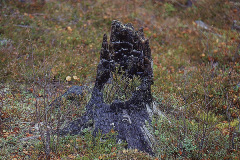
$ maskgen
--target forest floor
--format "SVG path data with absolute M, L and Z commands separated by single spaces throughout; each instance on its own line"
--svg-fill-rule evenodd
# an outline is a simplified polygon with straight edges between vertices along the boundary
M 0 132 L 0 159 L 113 159 L 230 159 L 238 159 L 240 155 L 240 19 L 240 3 L 236 0 L 192 0 L 192 5 L 187 5 L 185 0 L 121 0 L 117 1 L 107 0 L 46 0 L 44 4 L 39 0 L 28 0 L 24 2 L 1 0 L 0 5 L 0 110 L 1 115 Z M 81 98 L 82 106 L 77 106 L 67 103 L 59 110 L 49 109 L 49 104 L 57 97 L 66 91 L 71 85 L 81 85 L 92 86 L 95 80 L 97 66 L 99 61 L 102 38 L 105 32 L 109 38 L 112 20 L 118 20 L 124 23 L 132 23 L 135 29 L 143 27 L 145 36 L 149 39 L 153 62 L 154 80 L 152 91 L 156 107 L 162 111 L 167 119 L 160 116 L 153 117 L 152 124 L 152 131 L 156 140 L 154 148 L 155 156 L 151 156 L 138 150 L 126 150 L 124 144 L 117 144 L 113 137 L 103 142 L 102 138 L 106 136 L 114 137 L 117 133 L 113 131 L 107 135 L 100 135 L 93 137 L 87 129 L 84 135 L 60 137 L 51 133 L 46 136 L 44 132 L 56 128 L 59 120 L 65 121 L 75 119 L 84 113 L 84 106 L 89 99 L 89 94 Z

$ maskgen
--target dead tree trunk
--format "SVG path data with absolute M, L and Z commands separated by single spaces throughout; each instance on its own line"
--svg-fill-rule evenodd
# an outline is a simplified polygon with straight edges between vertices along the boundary
M 109 43 L 106 34 L 103 37 L 102 47 L 100 57 L 100 61 L 97 68 L 97 75 L 95 85 L 93 89 L 91 98 L 86 107 L 86 111 L 85 115 L 72 122 L 60 132 L 63 134 L 69 133 L 72 134 L 80 134 L 82 130 L 87 127 L 93 127 L 93 132 L 94 136 L 99 130 L 104 134 L 107 133 L 113 129 L 118 132 L 117 139 L 126 141 L 128 145 L 128 148 L 133 148 L 153 154 L 152 147 L 153 137 L 146 126 L 146 122 L 151 123 L 151 109 L 152 103 L 151 86 L 153 83 L 153 76 L 151 52 L 148 40 L 144 38 L 143 29 L 136 31 L 130 23 L 125 25 L 118 21 L 113 21 L 112 23 L 110 40 Z M 68 93 L 80 95 L 83 88 L 75 86 L 65 93 Z

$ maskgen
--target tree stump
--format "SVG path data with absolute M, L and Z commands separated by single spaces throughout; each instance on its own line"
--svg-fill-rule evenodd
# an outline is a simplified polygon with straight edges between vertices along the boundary
M 122 140 L 127 142 L 129 148 L 136 149 L 153 154 L 152 148 L 153 142 L 153 137 L 145 123 L 151 124 L 151 109 L 152 103 L 151 86 L 153 83 L 153 76 L 151 52 L 148 40 L 144 38 L 143 29 L 135 31 L 132 24 L 123 24 L 115 19 L 112 23 L 110 40 L 108 43 L 107 35 L 104 33 L 100 57 L 100 61 L 97 68 L 97 73 L 95 85 L 92 91 L 92 95 L 90 100 L 86 106 L 86 113 L 78 119 L 70 123 L 63 129 L 59 132 L 63 135 L 68 133 L 73 134 L 80 134 L 83 129 L 92 126 L 94 135 L 100 131 L 105 134 L 111 131 L 112 129 L 118 133 L 117 139 Z M 74 86 L 74 88 L 70 88 L 65 94 L 68 93 L 80 95 L 83 88 Z

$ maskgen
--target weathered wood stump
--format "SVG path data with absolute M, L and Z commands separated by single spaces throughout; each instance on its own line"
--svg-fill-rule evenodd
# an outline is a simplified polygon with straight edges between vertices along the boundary
M 153 138 L 146 125 L 146 123 L 151 124 L 151 109 L 152 103 L 151 86 L 153 83 L 153 76 L 151 52 L 149 45 L 149 41 L 144 38 L 143 29 L 136 31 L 130 23 L 125 25 L 116 20 L 112 22 L 110 41 L 109 43 L 106 34 L 103 37 L 102 47 L 100 57 L 100 61 L 97 68 L 97 75 L 95 85 L 92 91 L 92 95 L 90 100 L 86 106 L 86 111 L 85 115 L 74 121 L 61 130 L 61 134 L 80 134 L 83 129 L 88 127 L 92 127 L 94 136 L 99 130 L 104 134 L 109 132 L 113 129 L 118 132 L 117 140 L 122 140 L 127 142 L 129 148 L 133 148 L 153 154 L 152 148 Z M 65 94 L 69 93 L 79 95 L 81 95 L 83 88 L 74 86 L 75 87 L 69 89 Z M 130 97 L 123 94 L 117 95 L 121 90 L 130 93 Z M 137 79 L 139 83 L 133 84 L 135 79 Z M 109 98 L 114 100 L 106 100 L 106 94 L 108 99 Z

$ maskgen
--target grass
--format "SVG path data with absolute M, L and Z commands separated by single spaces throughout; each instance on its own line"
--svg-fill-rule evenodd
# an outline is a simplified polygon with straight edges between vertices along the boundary
M 138 76 L 133 76 L 133 78 L 132 79 L 126 76 L 124 71 L 121 71 L 118 67 L 115 72 L 112 72 L 113 78 L 112 83 L 104 85 L 103 94 L 103 96 L 105 103 L 111 104 L 113 101 L 117 99 L 121 101 L 127 101 L 132 96 L 133 92 L 137 90 L 137 87 L 139 87 L 141 83 L 141 78 Z M 117 73 L 120 71 L 122 73 Z
M 152 0 L 146 1 L 140 0 L 136 1 L 85 0 L 53 1 L 49 0 L 43 5 L 38 1 L 31 3 L 20 3 L 13 1 L 1 1 L 0 25 L 0 98 L 1 114 L 0 159 L 44 159 L 48 154 L 53 159 L 116 159 L 152 159 L 238 159 L 240 155 L 239 133 L 240 95 L 240 65 L 239 32 L 230 29 L 234 19 L 239 21 L 239 3 L 234 1 L 214 0 L 200 0 L 195 2 L 192 7 L 183 7 L 185 0 L 175 1 L 171 0 L 161 1 Z M 39 132 L 49 131 L 48 126 L 61 127 L 65 121 L 72 120 L 84 114 L 84 105 L 90 97 L 82 97 L 82 105 L 70 104 L 66 101 L 58 110 L 50 110 L 47 114 L 48 105 L 71 85 L 85 85 L 92 86 L 95 80 L 96 70 L 99 60 L 102 37 L 105 32 L 109 36 L 111 21 L 116 19 L 126 23 L 132 23 L 135 28 L 144 27 L 145 37 L 149 38 L 153 59 L 154 83 L 152 90 L 156 107 L 162 111 L 169 121 L 164 120 L 160 115 L 154 115 L 152 125 L 154 135 L 156 139 L 155 150 L 155 158 L 139 151 L 124 149 L 124 145 L 116 144 L 113 137 L 105 141 L 100 141 L 104 135 L 100 135 L 95 138 L 91 137 L 91 130 L 87 131 L 85 135 L 61 137 L 55 136 L 51 133 L 47 136 L 24 140 L 26 138 L 42 134 Z M 210 29 L 206 30 L 198 26 L 195 21 L 200 20 L 209 25 Z M 42 131 L 35 127 L 38 122 L 42 122 Z M 66 81 L 66 76 L 72 76 L 72 81 Z M 46 143 L 51 142 L 48 149 Z M 73 75 L 79 77 L 73 79 Z M 118 134 L 113 132 L 108 134 Z

